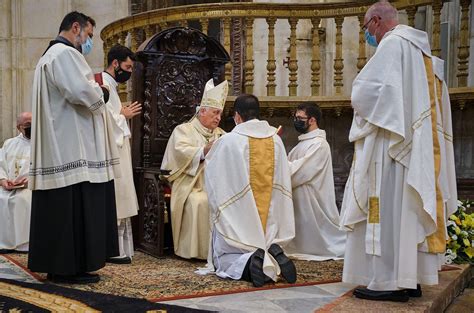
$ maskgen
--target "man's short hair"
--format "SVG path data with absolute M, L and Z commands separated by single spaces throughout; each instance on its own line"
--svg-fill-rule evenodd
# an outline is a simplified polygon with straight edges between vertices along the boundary
M 63 19 L 60 26 L 59 31 L 60 32 L 64 31 L 68 31 L 72 28 L 73 23 L 78 22 L 82 28 L 86 27 L 89 17 L 82 13 L 75 11 L 68 13 Z
M 297 110 L 302 111 L 304 111 L 308 118 L 308 119 L 313 117 L 315 118 L 318 125 L 319 127 L 322 116 L 322 113 L 320 108 L 319 105 L 314 102 L 305 102 L 298 105 Z
M 96 27 L 96 22 L 92 17 L 88 16 L 87 17 L 87 21 L 94 27 Z
M 257 97 L 253 95 L 249 94 L 242 94 L 235 99 L 234 106 L 234 111 L 238 113 L 241 117 L 244 122 L 254 119 L 258 119 L 260 110 L 259 101 Z
M 117 59 L 120 62 L 125 62 L 129 56 L 132 61 L 135 61 L 135 55 L 129 48 L 119 44 L 117 44 L 110 49 L 107 55 L 107 66 L 109 66 L 112 64 L 113 60 Z

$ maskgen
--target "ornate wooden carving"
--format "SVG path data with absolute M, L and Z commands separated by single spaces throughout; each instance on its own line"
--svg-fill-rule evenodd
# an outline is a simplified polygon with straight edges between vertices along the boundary
M 433 13 L 433 20 L 432 41 L 432 54 L 439 57 L 441 52 L 440 41 L 440 21 L 441 11 L 443 7 L 443 1 L 441 0 L 435 0 L 432 5 Z
M 209 20 L 210 19 L 204 18 L 200 19 L 199 21 L 201 25 L 201 29 L 203 33 L 207 35 L 208 34 Z
M 461 23 L 459 35 L 458 61 L 458 72 L 457 76 L 458 80 L 458 87 L 463 87 L 467 86 L 468 73 L 469 65 L 469 57 L 470 53 L 469 51 L 470 47 L 469 42 L 469 8 L 472 0 L 460 0 L 461 10 Z
M 253 43 L 253 27 L 254 19 L 249 17 L 250 18 L 245 18 L 246 34 L 246 46 L 245 71 L 245 93 L 253 93 L 253 88 L 254 84 L 253 80 L 254 76 Z
M 289 96 L 297 96 L 297 86 L 298 88 L 297 78 L 298 64 L 297 60 L 296 41 L 296 30 L 298 19 L 296 18 L 289 18 L 290 30 L 290 56 L 288 64 L 289 74 Z
M 229 56 L 220 43 L 195 29 L 178 27 L 168 29 L 153 36 L 140 46 L 137 56 L 138 62 L 133 78 L 134 98 L 143 104 L 142 119 L 133 124 L 133 163 L 137 177 L 137 186 L 140 206 L 139 217 L 140 224 L 136 241 L 139 248 L 155 255 L 161 255 L 163 251 L 164 230 L 163 221 L 165 206 L 162 182 L 158 181 L 157 177 L 168 139 L 171 133 L 176 126 L 191 119 L 195 112 L 196 105 L 200 102 L 204 86 L 209 79 L 213 78 L 216 83 L 221 81 L 224 77 L 224 64 L 229 61 Z
M 311 19 L 312 27 L 312 55 L 311 68 L 312 72 L 311 85 L 311 95 L 315 96 L 319 96 L 320 92 L 320 71 L 321 67 L 320 54 L 320 44 L 319 29 L 319 25 L 321 20 L 322 19 L 318 18 Z
M 358 72 L 360 72 L 365 65 L 367 61 L 366 52 L 365 32 L 362 28 L 364 24 L 364 18 L 365 14 L 363 14 L 358 16 L 360 26 L 359 37 L 359 55 L 357 59 L 358 60 L 357 64 Z
M 223 20 L 223 24 L 224 38 L 223 43 L 225 50 L 229 53 L 230 53 L 231 43 L 231 38 L 230 40 L 231 32 L 231 25 L 232 21 L 231 18 L 224 18 Z M 225 79 L 230 83 L 232 83 L 231 75 L 232 71 L 232 64 L 229 62 L 225 64 Z
M 236 18 L 238 19 L 233 19 L 232 25 L 231 46 L 232 46 L 231 51 L 232 73 L 232 91 L 229 92 L 229 95 L 238 95 L 242 94 L 243 90 L 243 62 L 245 53 L 244 52 L 244 27 L 243 22 L 241 18 Z
M 268 18 L 266 19 L 268 26 L 269 31 L 268 38 L 268 49 L 267 72 L 267 96 L 274 96 L 276 87 L 275 80 L 276 61 L 275 60 L 275 37 L 274 33 L 276 18 Z
M 159 218 L 160 212 L 160 208 L 164 204 L 160 203 L 159 190 L 159 185 L 154 178 L 146 178 L 144 182 L 145 195 L 144 199 L 143 212 L 143 240 L 145 243 L 157 245 L 159 239 L 158 230 Z
M 343 70 L 344 66 L 342 54 L 342 25 L 345 17 L 335 17 L 336 29 L 336 50 L 334 62 L 334 85 L 336 94 L 341 94 L 343 85 Z
M 152 111 L 152 98 L 151 81 L 147 80 L 145 82 L 144 97 L 145 101 L 143 103 L 143 154 L 142 163 L 144 167 L 150 167 L 150 161 L 151 139 L 150 141 L 151 135 L 151 125 L 152 121 L 151 117 Z
M 418 8 L 415 6 L 405 9 L 407 10 L 406 11 L 408 16 L 408 25 L 412 27 L 416 26 L 415 25 L 415 16 Z

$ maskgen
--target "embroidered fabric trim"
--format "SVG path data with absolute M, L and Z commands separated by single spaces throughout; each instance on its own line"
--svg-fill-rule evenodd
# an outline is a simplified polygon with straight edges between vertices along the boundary
M 85 167 L 95 169 L 104 168 L 119 164 L 119 159 L 117 158 L 101 161 L 90 161 L 82 159 L 62 165 L 53 167 L 42 168 L 30 169 L 30 176 L 40 176 L 51 175 L 72 170 Z

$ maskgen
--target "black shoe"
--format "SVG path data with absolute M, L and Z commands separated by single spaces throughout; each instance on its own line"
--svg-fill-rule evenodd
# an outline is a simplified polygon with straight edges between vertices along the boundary
M 405 302 L 409 301 L 409 296 L 405 290 L 387 291 L 378 291 L 370 290 L 366 288 L 356 288 L 353 293 L 355 297 L 363 299 L 381 301 Z
M 249 272 L 250 276 L 252 282 L 255 287 L 260 287 L 264 285 L 266 276 L 263 272 L 263 261 L 265 253 L 263 249 L 257 249 L 252 255 L 250 258 L 249 268 Z
M 81 274 L 71 275 L 69 275 L 47 274 L 47 279 L 55 283 L 74 284 L 83 284 L 96 283 L 100 281 L 100 278 L 98 274 L 82 273 Z
M 296 283 L 297 277 L 296 268 L 292 260 L 287 257 L 280 246 L 276 244 L 272 244 L 268 250 L 268 251 L 275 259 L 279 265 L 281 270 L 281 274 L 285 280 L 289 283 Z
M 15 253 L 17 252 L 13 249 L 0 249 L 0 254 L 6 254 Z
M 126 256 L 124 257 L 117 257 L 107 258 L 106 261 L 107 263 L 120 264 L 131 264 L 132 261 L 130 257 Z
M 415 289 L 405 289 L 409 297 L 421 297 L 422 295 L 421 285 L 419 284 L 417 284 L 417 288 Z

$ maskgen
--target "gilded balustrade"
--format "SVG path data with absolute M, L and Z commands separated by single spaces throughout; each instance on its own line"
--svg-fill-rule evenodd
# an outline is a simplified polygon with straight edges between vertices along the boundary
M 367 63 L 366 45 L 361 27 L 364 23 L 364 15 L 371 1 L 348 1 L 339 3 L 289 4 L 263 3 L 221 3 L 181 6 L 145 12 L 122 19 L 107 25 L 101 32 L 105 54 L 116 42 L 128 45 L 134 50 L 145 40 L 157 32 L 168 27 L 177 26 L 199 25 L 202 31 L 208 34 L 211 21 L 220 20 L 221 41 L 227 51 L 239 57 L 239 64 L 226 64 L 224 77 L 231 81 L 239 70 L 236 65 L 241 66 L 243 73 L 240 83 L 241 87 L 235 86 L 232 90 L 240 90 L 247 93 L 253 93 L 255 84 L 254 79 L 255 64 L 254 45 L 255 24 L 256 20 L 265 20 L 268 31 L 267 39 L 266 82 L 266 96 L 261 95 L 263 105 L 273 114 L 285 107 L 291 107 L 300 101 L 316 100 L 325 108 L 332 108 L 339 112 L 345 108 L 351 108 L 348 96 L 343 93 L 344 67 L 343 25 L 347 18 L 352 17 L 356 18 L 359 26 L 357 59 L 352 62 L 359 72 Z M 454 103 L 458 103 L 462 106 L 473 101 L 474 87 L 467 87 L 468 80 L 469 42 L 470 35 L 469 18 L 472 0 L 460 0 L 461 14 L 458 51 L 452 55 L 457 55 L 457 87 L 449 89 Z M 408 24 L 414 26 L 418 7 L 431 6 L 433 12 L 432 49 L 434 55 L 439 56 L 441 52 L 440 41 L 440 16 L 445 0 L 399 0 L 392 3 L 400 10 L 405 10 L 408 18 Z M 325 73 L 334 78 L 332 94 L 325 94 L 321 90 L 322 83 L 321 76 L 322 70 L 331 71 L 331 69 L 322 66 L 320 27 L 322 20 L 334 19 L 336 32 L 334 39 L 324 41 L 334 44 L 334 56 L 332 73 Z M 311 60 L 310 77 L 304 77 L 298 73 L 297 42 L 297 26 L 303 19 L 311 22 Z M 288 96 L 276 96 L 277 66 L 276 57 L 277 49 L 287 50 L 288 83 Z M 278 20 L 285 20 L 290 33 L 289 46 L 279 47 L 275 46 L 275 25 Z M 305 97 L 298 94 L 298 80 L 310 80 L 310 96 Z M 232 51 L 236 40 L 243 45 L 242 51 Z M 126 87 L 120 86 L 121 99 L 126 100 Z M 240 32 L 235 30 L 235 25 L 240 25 Z M 231 103 L 233 97 L 228 97 Z

